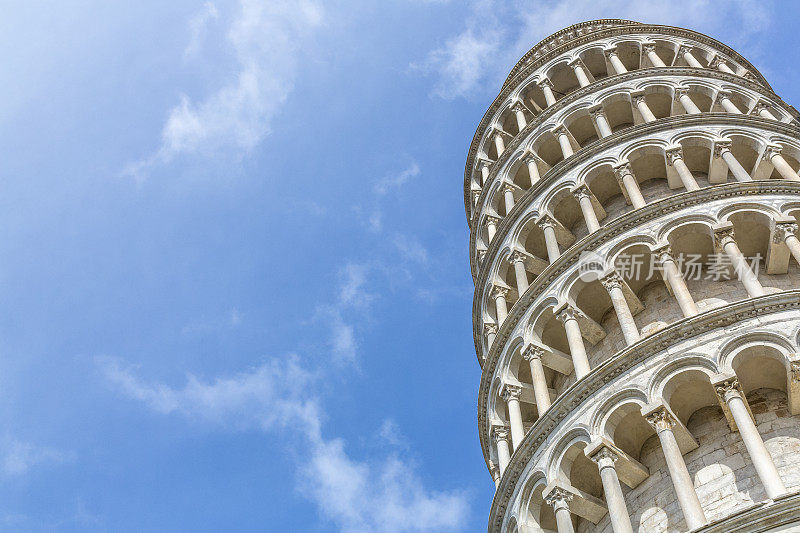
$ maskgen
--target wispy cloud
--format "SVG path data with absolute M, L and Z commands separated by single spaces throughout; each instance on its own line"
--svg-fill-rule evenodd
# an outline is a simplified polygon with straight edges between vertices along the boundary
M 601 18 L 624 18 L 649 23 L 683 26 L 708 33 L 727 33 L 726 38 L 739 48 L 748 48 L 756 41 L 764 41 L 753 37 L 769 29 L 774 15 L 774 2 L 746 0 L 704 1 L 690 0 L 653 0 L 646 2 L 635 0 L 564 0 L 553 2 L 534 2 L 487 0 L 474 0 L 471 4 L 471 15 L 467 17 L 463 28 L 454 35 L 447 37 L 443 44 L 430 52 L 424 60 L 411 65 L 412 69 L 431 75 L 433 79 L 432 94 L 443 99 L 468 98 L 496 93 L 511 68 L 528 49 L 546 36 L 575 23 Z
M 0 472 L 6 476 L 18 476 L 26 474 L 31 469 L 42 464 L 57 464 L 72 460 L 73 454 L 52 448 L 39 446 L 30 443 L 22 442 L 14 438 L 7 436 L 0 443 Z
M 386 176 L 378 181 L 374 186 L 374 190 L 377 195 L 382 196 L 395 189 L 398 189 L 404 185 L 410 178 L 418 176 L 420 173 L 420 168 L 416 162 L 412 162 L 409 166 L 398 174 Z
M 203 5 L 199 11 L 190 19 L 188 25 L 190 37 L 187 45 L 184 51 L 184 59 L 188 59 L 198 53 L 208 25 L 219 17 L 219 13 L 214 3 L 207 1 Z
M 175 388 L 161 383 L 147 383 L 136 376 L 133 368 L 116 359 L 105 357 L 96 360 L 109 385 L 116 387 L 125 395 L 144 404 L 157 413 L 176 415 L 215 424 L 223 428 L 258 428 L 266 432 L 298 431 L 303 445 L 292 447 L 302 455 L 298 484 L 302 493 L 316 504 L 321 514 L 344 532 L 454 531 L 462 529 L 469 513 L 466 493 L 457 491 L 441 492 L 428 490 L 416 473 L 413 462 L 393 454 L 380 458 L 355 459 L 347 453 L 345 442 L 338 438 L 326 439 L 321 433 L 322 419 L 318 400 L 311 392 L 312 373 L 301 368 L 295 358 L 267 363 L 250 371 L 205 382 L 190 375 L 183 387 Z
M 323 10 L 319 3 L 308 0 L 301 1 L 285 0 L 240 0 L 237 13 L 228 29 L 226 45 L 232 50 L 236 64 L 230 79 L 222 84 L 216 91 L 197 101 L 182 94 L 177 104 L 169 111 L 161 132 L 161 146 L 152 154 L 127 166 L 123 173 L 141 180 L 153 165 L 168 162 L 180 154 L 210 153 L 220 148 L 232 148 L 238 151 L 247 151 L 255 147 L 270 130 L 272 120 L 282 107 L 293 88 L 302 46 L 308 36 L 323 23 Z M 194 22 L 199 31 L 216 10 L 213 4 L 206 4 L 205 14 L 195 15 Z

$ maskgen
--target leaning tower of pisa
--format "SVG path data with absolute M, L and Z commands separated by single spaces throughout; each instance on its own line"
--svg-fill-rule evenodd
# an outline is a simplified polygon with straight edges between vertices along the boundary
M 797 235 L 800 209 L 800 129 L 797 111 L 775 94 L 767 81 L 743 56 L 719 41 L 686 29 L 620 20 L 598 20 L 570 26 L 535 45 L 515 66 L 480 123 L 469 150 L 465 174 L 465 203 L 470 232 L 470 260 L 475 289 L 473 313 L 475 347 L 482 370 L 478 399 L 478 431 L 485 462 L 496 486 L 489 516 L 490 532 L 799 531 L 800 523 L 800 246 Z

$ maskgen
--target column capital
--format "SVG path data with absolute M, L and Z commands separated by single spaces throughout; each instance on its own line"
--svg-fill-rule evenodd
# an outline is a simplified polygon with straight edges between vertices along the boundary
M 504 182 L 501 188 L 502 193 L 509 192 L 509 191 L 513 193 L 515 191 L 515 187 L 512 183 Z
M 487 252 L 487 250 L 485 249 L 479 249 L 477 252 L 478 263 L 482 263 Z
M 691 45 L 685 44 L 683 44 L 679 46 L 678 50 L 677 55 L 682 56 L 693 51 L 694 47 Z
M 775 244 L 784 242 L 787 237 L 791 235 L 796 235 L 798 231 L 798 223 L 789 221 L 784 221 L 780 222 L 776 222 L 775 226 L 775 230 L 773 234 L 773 241 Z
M 713 228 L 715 246 L 720 250 L 728 244 L 736 242 L 734 228 L 731 222 L 721 224 Z
M 579 201 L 583 198 L 589 198 L 591 199 L 593 195 L 590 190 L 586 184 L 580 184 L 571 191 L 574 197 Z
M 536 163 L 537 161 L 537 157 L 535 153 L 531 151 L 528 150 L 523 153 L 520 157 L 521 161 L 526 164 L 530 164 L 531 162 Z
M 681 144 L 674 146 L 668 147 L 665 151 L 667 162 L 670 166 L 674 166 L 676 160 L 683 160 L 683 153 Z
M 588 110 L 589 114 L 593 117 L 602 116 L 606 116 L 606 114 L 604 108 L 602 104 L 596 104 L 588 108 Z
M 760 113 L 761 111 L 765 110 L 769 110 L 770 106 L 764 99 L 759 99 L 756 103 L 751 111 L 751 114 L 755 115 Z
M 545 349 L 543 347 L 530 343 L 523 350 L 521 354 L 523 359 L 529 362 L 534 359 L 541 359 L 545 353 Z
M 518 250 L 515 250 L 510 254 L 509 259 L 509 263 L 513 265 L 513 264 L 518 263 L 525 263 L 526 257 L 524 253 Z
M 553 88 L 553 83 L 548 79 L 550 78 L 540 78 L 540 79 L 536 81 L 536 84 L 543 88 L 546 87 Z
M 675 99 L 679 99 L 683 96 L 687 96 L 689 92 L 690 89 L 687 87 L 676 87 L 674 91 L 675 97 Z
M 501 219 L 497 217 L 490 215 L 486 217 L 486 220 L 487 224 L 494 224 L 496 227 L 501 221 Z
M 516 112 L 520 111 L 524 112 L 526 109 L 524 105 L 521 101 L 517 100 L 516 100 L 511 104 L 510 109 L 511 111 Z
M 551 506 L 555 509 L 559 508 L 568 507 L 569 502 L 573 500 L 573 494 L 565 489 L 556 486 L 545 496 L 544 500 L 546 504 Z
M 555 221 L 553 217 L 547 213 L 543 213 L 538 219 L 535 223 L 543 230 L 548 227 L 553 228 L 555 227 Z
M 568 63 L 569 66 L 574 68 L 577 64 L 582 66 L 582 60 L 580 57 L 576 56 L 569 60 Z
M 749 81 L 756 83 L 758 82 L 758 78 L 755 75 L 755 74 L 750 71 L 746 71 L 742 74 L 742 78 L 743 77 Z
M 509 384 L 505 384 L 500 394 L 502 399 L 507 402 L 511 400 L 519 400 L 522 392 L 522 387 L 517 385 Z
M 510 434 L 510 427 L 503 425 L 492 425 L 491 430 L 492 436 L 496 443 L 500 441 L 504 441 L 508 442 Z
M 637 89 L 639 90 L 631 91 L 630 95 L 632 100 L 634 104 L 638 104 L 645 101 L 645 93 L 644 89 Z
M 727 67 L 727 61 L 723 58 L 718 55 L 715 55 L 712 59 L 709 65 L 711 68 L 715 68 L 715 69 L 719 68 L 720 64 L 725 64 Z
M 484 168 L 482 167 L 490 168 L 493 162 L 488 159 L 483 158 L 479 158 L 476 166 L 479 168 Z
M 559 321 L 564 322 L 572 319 L 576 320 L 584 316 L 582 312 L 574 306 L 568 304 L 559 309 L 556 310 L 556 317 Z
M 618 181 L 621 181 L 625 175 L 632 175 L 632 168 L 630 162 L 626 161 L 623 161 L 614 166 L 613 169 Z
M 496 299 L 500 297 L 506 298 L 508 295 L 510 289 L 503 287 L 494 285 L 491 291 L 491 297 Z
M 485 334 L 489 335 L 492 334 L 497 334 L 498 330 L 498 325 L 494 323 L 484 323 L 484 330 Z
M 731 98 L 731 92 L 727 90 L 719 90 L 716 95 L 718 100 L 729 99 Z
M 566 127 L 563 123 L 560 123 L 553 127 L 551 131 L 555 137 L 562 135 L 569 135 L 568 129 Z
M 653 253 L 656 257 L 660 264 L 666 261 L 675 261 L 671 247 L 669 244 L 667 244 L 653 250 Z
M 476 206 L 481 195 L 481 190 L 473 190 L 472 193 L 473 204 Z
M 617 55 L 617 47 L 615 46 L 610 46 L 612 47 L 607 47 L 603 49 L 603 52 L 605 56 L 609 58 L 613 56 Z
M 715 141 L 714 146 L 714 158 L 718 158 L 722 157 L 723 153 L 730 151 L 732 145 L 732 141 L 728 139 L 720 139 Z
M 644 42 L 640 45 L 642 46 L 642 51 L 645 53 L 653 52 L 655 51 L 656 43 L 652 42 Z
M 497 476 L 499 476 L 499 468 L 497 464 L 496 465 L 494 461 L 490 460 L 488 464 L 489 471 L 493 478 Z
M 620 455 L 615 451 L 605 445 L 604 445 L 599 448 L 597 452 L 591 455 L 590 459 L 595 462 L 601 467 L 611 466 L 620 459 Z
M 613 289 L 621 289 L 623 285 L 623 279 L 615 272 L 613 272 L 601 278 L 600 277 L 600 281 L 607 291 L 611 291 Z
M 670 430 L 675 426 L 676 422 L 672 415 L 665 406 L 661 406 L 661 407 L 651 412 L 645 417 L 647 422 L 658 432 L 666 430 Z
M 780 155 L 782 151 L 782 146 L 775 144 L 768 144 L 765 149 L 764 153 L 764 157 L 770 161 L 774 156 Z
M 732 397 L 744 397 L 737 377 L 730 377 L 714 383 L 714 387 L 717 394 L 725 403 Z
M 790 367 L 791 379 L 793 383 L 800 383 L 800 361 L 790 361 Z

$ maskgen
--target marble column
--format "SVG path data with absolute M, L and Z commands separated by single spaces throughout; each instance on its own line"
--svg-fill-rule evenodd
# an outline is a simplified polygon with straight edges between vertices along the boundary
M 509 258 L 509 261 L 513 266 L 516 278 L 517 290 L 520 296 L 526 291 L 529 285 L 527 277 L 527 272 L 525 266 L 525 255 L 519 251 L 513 251 Z
M 515 116 L 518 128 L 520 132 L 524 130 L 527 125 L 527 122 L 524 111 L 525 107 L 521 102 L 518 101 L 511 105 L 511 109 Z
M 606 276 L 600 280 L 608 292 L 626 342 L 629 345 L 633 344 L 639 340 L 639 332 L 634 320 L 633 315 L 629 307 L 622 288 L 623 281 L 619 275 L 613 273 Z
M 492 128 L 491 132 L 497 153 L 498 158 L 505 150 L 505 147 L 503 135 L 498 128 Z
M 722 72 L 730 74 L 735 74 L 735 72 L 729 67 L 724 59 L 717 55 L 716 54 L 709 65 L 709 66 Z
M 580 87 L 584 87 L 590 84 L 591 82 L 585 71 L 584 67 L 579 57 L 569 61 L 569 66 L 573 68 L 575 74 L 578 81 Z
M 632 205 L 636 209 L 644 207 L 646 203 L 639 187 L 638 182 L 634 175 L 633 175 L 630 163 L 624 162 L 613 168 L 617 179 L 621 186 L 627 193 Z
M 631 93 L 632 101 L 639 111 L 642 117 L 645 122 L 652 122 L 656 120 L 655 116 L 650 109 L 646 102 L 644 90 L 639 90 Z
M 720 141 L 717 141 L 714 146 L 714 158 L 722 158 L 737 181 L 742 182 L 752 181 L 751 177 L 738 161 L 731 151 L 731 140 L 724 140 Z
M 727 405 L 753 464 L 760 479 L 769 498 L 774 499 L 788 492 L 780 476 L 772 458 L 763 441 L 746 405 L 737 378 L 730 378 L 715 384 L 715 390 L 720 397 Z
M 698 314 L 698 309 L 689 291 L 682 275 L 672 254 L 672 250 L 668 245 L 655 251 L 655 256 L 660 265 L 662 274 L 664 280 L 669 286 L 685 318 Z
M 488 349 L 491 349 L 497 334 L 498 328 L 497 324 L 488 323 L 484 323 L 484 332 L 486 336 Z
M 589 233 L 592 233 L 601 228 L 591 199 L 591 193 L 586 185 L 581 185 L 573 190 L 572 193 L 578 202 L 588 229 Z
M 739 280 L 742 282 L 749 296 L 754 297 L 762 296 L 766 294 L 763 287 L 750 267 L 746 259 L 736 243 L 734 229 L 731 223 L 728 223 L 714 229 L 714 234 L 715 242 L 717 249 L 725 253 L 729 259 Z
M 509 419 L 513 449 L 516 450 L 523 439 L 525 434 L 524 429 L 521 412 L 520 399 L 522 388 L 518 386 L 509 384 L 505 384 L 501 396 L 506 403 Z
M 491 162 L 485 159 L 481 159 L 479 162 L 479 166 L 481 175 L 481 185 L 485 186 L 489 179 L 491 166 Z
M 506 469 L 510 460 L 509 436 L 509 431 L 507 427 L 497 425 L 492 427 L 492 433 L 495 441 L 498 459 L 498 464 L 500 476 L 502 476 Z
M 781 154 L 782 148 L 781 146 L 774 144 L 768 144 L 764 153 L 764 158 L 770 161 L 782 178 L 793 181 L 800 181 L 800 175 L 792 169 L 792 168 Z
M 529 362 L 531 373 L 535 399 L 539 418 L 543 415 L 551 405 L 550 395 L 543 364 L 542 359 L 544 352 L 543 348 L 530 344 L 522 352 L 523 359 Z
M 604 53 L 612 67 L 614 71 L 614 74 L 622 74 L 628 72 L 626 68 L 618 56 L 616 47 L 613 47 L 604 49 Z
M 543 230 L 548 256 L 549 263 L 552 263 L 556 261 L 560 255 L 560 253 L 555 230 L 555 221 L 548 214 L 545 214 L 537 221 L 537 225 Z
M 770 105 L 766 102 L 762 100 L 759 100 L 752 109 L 751 114 L 755 114 L 767 119 L 776 120 L 776 118 L 770 111 Z
M 776 224 L 774 238 L 785 243 L 797 263 L 800 264 L 800 240 L 797 236 L 798 228 L 798 224 L 794 222 L 781 222 Z
M 619 455 L 615 452 L 604 445 L 598 452 L 592 455 L 591 459 L 598 464 L 599 471 L 612 528 L 614 533 L 633 533 L 633 530 L 620 482 L 616 469 L 615 464 L 619 459 Z
M 498 467 L 493 461 L 489 461 L 489 470 L 492 478 L 495 485 L 496 489 L 499 487 L 500 479 L 500 472 Z
M 491 295 L 495 302 L 496 306 L 497 324 L 501 326 L 507 316 L 507 297 L 509 290 L 503 287 L 495 286 L 492 291 Z
M 535 185 L 541 178 L 539 171 L 536 156 L 532 153 L 529 152 L 524 155 L 522 160 L 527 166 L 531 183 L 531 185 Z
M 500 219 L 492 216 L 488 216 L 486 221 L 488 238 L 489 242 L 491 242 L 496 234 L 497 228 L 500 223 Z
M 699 186 L 696 181 L 690 170 L 684 161 L 682 147 L 677 145 L 676 147 L 668 148 L 665 152 L 667 163 L 675 169 L 682 183 L 687 191 L 694 191 L 699 189 Z
M 600 138 L 604 138 L 609 136 L 613 133 L 602 105 L 598 104 L 588 110 L 597 129 Z
M 556 99 L 553 90 L 553 85 L 551 81 L 547 78 L 543 78 L 536 83 L 542 90 L 548 107 L 556 103 Z
M 676 423 L 671 414 L 663 407 L 645 417 L 657 433 L 676 495 L 687 525 L 690 530 L 703 526 L 706 522 L 706 518 L 676 439 L 672 429 Z
M 507 216 L 511 211 L 515 204 L 514 191 L 514 187 L 509 184 L 505 184 L 502 189 L 504 199 L 504 203 L 506 214 Z
M 665 67 L 665 64 L 657 54 L 655 51 L 656 43 L 642 43 L 642 52 L 647 56 L 651 63 L 655 67 Z
M 683 58 L 689 66 L 696 68 L 703 68 L 703 65 L 696 59 L 692 53 L 693 47 L 687 45 L 683 45 L 679 47 L 678 56 Z
M 738 114 L 742 114 L 741 110 L 733 103 L 731 99 L 731 95 L 730 91 L 719 91 L 717 94 L 718 101 L 725 111 L 729 113 Z
M 586 352 L 580 327 L 577 319 L 580 312 L 571 306 L 567 306 L 557 314 L 557 319 L 561 321 L 564 325 L 574 369 L 576 374 L 576 378 L 579 379 L 590 373 L 591 370 Z
M 693 102 L 688 93 L 689 89 L 684 87 L 680 87 L 675 89 L 675 98 L 680 102 L 684 109 L 687 114 L 700 114 L 701 111 L 697 105 Z
M 568 131 L 564 125 L 557 125 L 552 131 L 553 135 L 555 136 L 560 146 L 564 160 L 574 154 L 574 152 L 570 140 Z
M 553 507 L 556 519 L 557 529 L 558 533 L 574 533 L 571 515 L 569 508 L 569 503 L 573 497 L 570 493 L 560 488 L 556 487 L 545 497 L 545 503 Z

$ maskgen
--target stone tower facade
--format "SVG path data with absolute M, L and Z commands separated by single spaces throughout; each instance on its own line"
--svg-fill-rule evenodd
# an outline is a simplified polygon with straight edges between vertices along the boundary
M 686 29 L 620 20 L 598 20 L 571 26 L 539 42 L 516 65 L 478 127 L 467 158 L 464 191 L 470 234 L 470 259 L 475 288 L 473 314 L 475 347 L 482 370 L 478 399 L 478 428 L 484 459 L 497 487 L 488 519 L 490 532 L 800 531 L 800 245 L 797 235 L 800 210 L 800 130 L 797 111 L 778 97 L 761 74 L 742 56 L 719 41 Z

